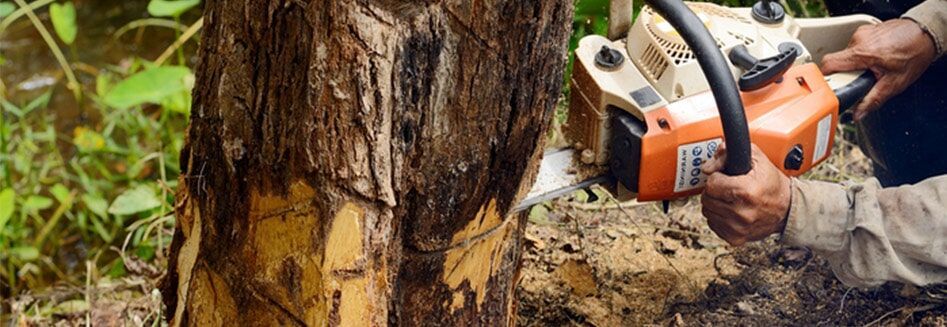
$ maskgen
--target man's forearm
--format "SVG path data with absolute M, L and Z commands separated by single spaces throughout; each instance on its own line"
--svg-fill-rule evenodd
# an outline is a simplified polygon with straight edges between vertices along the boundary
M 926 0 L 926 1 L 914 7 L 901 17 L 910 19 L 918 23 L 933 39 L 937 52 L 937 57 L 942 56 L 947 49 L 947 0 Z
M 809 247 L 826 258 L 839 279 L 849 286 L 874 286 L 890 280 L 900 281 L 917 285 L 924 285 L 947 280 L 947 175 L 930 178 L 917 184 L 885 189 L 874 179 L 862 184 L 846 187 L 841 185 L 814 181 L 793 180 L 791 206 L 783 238 L 786 243 Z

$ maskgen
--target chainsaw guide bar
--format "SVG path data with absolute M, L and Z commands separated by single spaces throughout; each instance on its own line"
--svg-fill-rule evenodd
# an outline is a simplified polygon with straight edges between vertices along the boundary
M 597 175 L 582 171 L 575 163 L 575 150 L 570 148 L 548 150 L 544 153 L 536 180 L 527 196 L 510 211 L 514 213 L 525 210 L 544 201 L 551 200 L 594 185 L 608 182 L 609 178 L 605 175 Z

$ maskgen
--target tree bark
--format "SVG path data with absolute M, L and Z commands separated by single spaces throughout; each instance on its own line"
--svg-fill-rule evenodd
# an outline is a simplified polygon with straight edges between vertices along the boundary
M 559 95 L 572 16 L 572 0 L 402 1 L 217 0 L 207 2 L 191 121 L 180 166 L 184 167 L 177 196 L 177 223 L 163 295 L 173 324 L 194 325 L 505 325 L 515 320 L 514 291 L 518 277 L 524 215 L 507 216 L 508 210 L 529 190 L 542 150 L 542 140 Z

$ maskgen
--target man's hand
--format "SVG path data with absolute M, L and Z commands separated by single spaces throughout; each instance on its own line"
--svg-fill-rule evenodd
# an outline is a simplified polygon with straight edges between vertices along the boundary
M 822 71 L 826 74 L 838 72 L 861 70 L 871 70 L 879 81 L 860 103 L 855 106 L 853 113 L 856 121 L 860 120 L 868 113 L 878 108 L 890 98 L 900 93 L 919 78 L 936 57 L 936 48 L 933 40 L 916 22 L 906 19 L 894 19 L 875 25 L 863 25 L 856 30 L 847 49 L 827 55 L 822 60 Z
M 757 146 L 752 145 L 752 170 L 741 176 L 728 176 L 722 172 L 726 158 L 726 150 L 722 148 L 718 150 L 714 157 L 702 165 L 702 171 L 708 175 L 707 183 L 701 198 L 703 207 L 702 214 L 707 218 L 710 228 L 719 236 L 732 245 L 741 245 L 749 241 L 756 241 L 783 230 L 790 205 L 790 179 L 775 167 Z

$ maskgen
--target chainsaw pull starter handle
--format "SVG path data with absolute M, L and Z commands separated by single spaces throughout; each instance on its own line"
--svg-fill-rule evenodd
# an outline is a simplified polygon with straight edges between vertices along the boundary
M 839 114 L 843 113 L 856 104 L 867 95 L 877 82 L 877 79 L 873 72 L 869 70 L 864 72 L 851 82 L 834 90 L 839 103 Z
M 681 0 L 646 0 L 645 3 L 666 20 L 679 34 L 694 54 L 709 84 L 717 106 L 727 149 L 727 158 L 723 172 L 728 175 L 744 175 L 752 169 L 750 135 L 742 101 L 736 83 L 732 77 L 728 63 L 708 30 L 693 11 Z
M 769 58 L 759 59 L 755 58 L 743 44 L 734 47 L 728 56 L 731 62 L 745 70 L 738 80 L 738 84 L 741 91 L 751 91 L 759 89 L 773 83 L 782 78 L 783 74 L 790 69 L 795 61 L 798 54 L 795 48 L 790 47 L 785 49 L 778 54 Z

